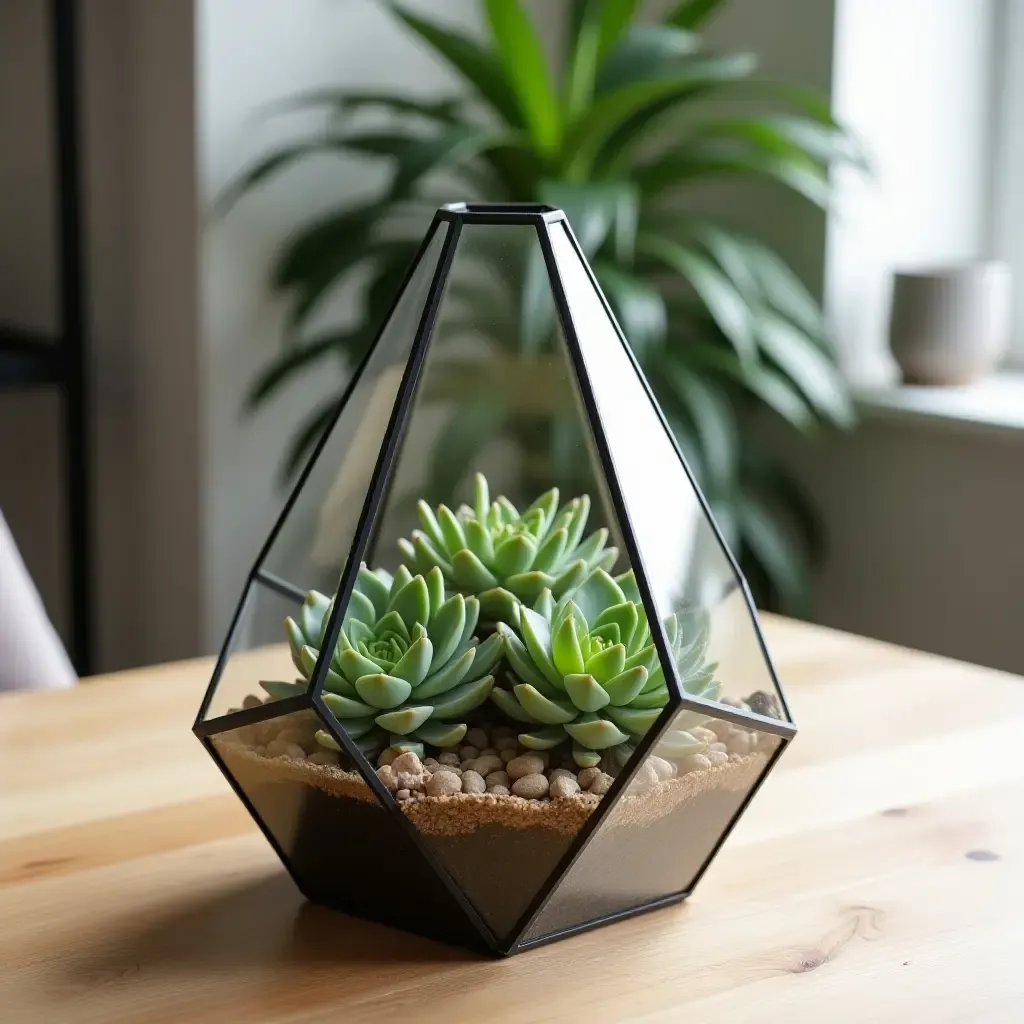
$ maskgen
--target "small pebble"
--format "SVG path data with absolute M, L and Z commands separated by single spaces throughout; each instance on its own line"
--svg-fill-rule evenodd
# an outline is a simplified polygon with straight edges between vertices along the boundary
M 500 786 L 508 788 L 510 785 L 510 780 L 508 774 L 504 771 L 495 771 L 484 777 L 489 790 L 493 786 Z
M 382 751 L 377 760 L 378 767 L 379 766 L 391 765 L 398 755 L 392 748 L 389 747 Z
M 420 775 L 423 770 L 422 764 L 416 752 L 408 751 L 397 755 L 391 763 L 392 768 L 396 774 L 407 773 L 415 775 Z
M 681 760 L 681 770 L 685 773 L 710 769 L 712 763 L 709 757 L 704 754 L 691 754 Z
M 514 746 L 505 747 L 500 749 L 500 757 L 504 764 L 508 763 L 518 756 L 518 742 Z
M 425 792 L 421 791 L 417 791 L 412 793 L 412 797 L 414 800 L 421 801 L 425 800 L 427 798 Z
M 242 706 L 243 709 L 250 709 L 263 706 L 263 703 L 259 697 L 255 695 L 248 695 L 243 699 Z
M 752 737 L 750 733 L 742 730 L 736 730 L 729 738 L 727 744 L 728 752 L 735 755 L 745 755 L 749 753 L 752 745 L 751 743 Z
M 480 728 L 473 728 L 468 730 L 465 738 L 467 745 L 475 747 L 480 750 L 489 746 L 489 738 L 487 732 Z
M 410 790 L 406 789 L 399 789 L 395 794 L 396 799 L 401 800 L 408 800 L 411 798 L 411 794 Z
M 338 756 L 336 752 L 320 749 L 311 754 L 307 757 L 307 761 L 323 766 L 338 766 Z
M 480 794 L 485 792 L 487 787 L 483 777 L 477 772 L 473 770 L 468 770 L 463 773 L 461 781 L 462 785 L 462 792 L 472 794 Z
M 260 756 L 266 756 L 266 748 L 262 745 L 257 745 L 252 748 L 255 753 Z
M 676 773 L 676 767 L 672 762 L 656 756 L 651 756 L 647 762 L 655 772 L 659 781 L 664 781 L 673 777 Z
M 426 785 L 426 795 L 433 797 L 438 797 L 462 792 L 462 779 L 451 771 L 441 771 L 431 776 Z
M 422 762 L 423 769 L 433 772 L 437 770 L 439 766 L 439 762 L 433 757 L 425 757 Z
M 543 773 L 545 766 L 543 759 L 537 755 L 532 753 L 522 755 L 509 761 L 506 766 L 509 777 L 513 781 L 530 775 Z
M 391 792 L 395 792 L 399 787 L 393 768 L 389 765 L 384 765 L 377 769 L 376 774 L 385 787 Z
M 742 700 L 726 696 L 720 698 L 720 703 L 737 709 L 750 710 L 750 708 L 748 704 Z
M 711 728 L 703 726 L 698 726 L 689 730 L 690 734 L 695 738 L 707 742 L 715 742 L 718 738 L 717 733 Z M 728 726 L 728 723 L 718 722 L 719 725 Z
M 748 696 L 746 702 L 752 712 L 768 717 L 780 719 L 783 717 L 780 703 L 775 696 L 764 691 L 756 691 Z
M 709 742 L 713 742 L 725 740 L 733 731 L 733 727 L 731 723 L 719 720 L 713 720 L 707 731 L 712 735 L 699 737 Z
M 497 755 L 481 755 L 472 762 L 471 768 L 480 774 L 485 777 L 492 772 L 501 770 L 504 766 L 504 762 Z
M 463 759 L 460 763 L 460 767 L 463 771 L 471 769 L 475 764 L 476 758 L 469 758 L 467 759 Z
M 271 758 L 280 757 L 285 757 L 291 759 L 295 759 L 297 754 L 299 760 L 305 760 L 305 750 L 293 743 L 279 738 L 275 738 L 266 746 L 266 756 Z
M 613 782 L 612 777 L 605 772 L 600 772 L 593 780 L 588 787 L 587 791 L 592 794 L 599 795 L 603 795 L 608 792 Z
M 708 753 L 707 756 L 713 766 L 720 767 L 728 762 L 728 755 L 725 751 L 713 750 Z
M 442 765 L 448 765 L 457 767 L 460 765 L 461 759 L 457 753 L 453 751 L 445 751 L 438 756 L 437 760 Z
M 553 778 L 550 782 L 549 793 L 552 798 L 561 798 L 570 797 L 580 792 L 580 787 L 575 777 L 567 773 Z
M 457 765 L 442 764 L 438 766 L 437 772 L 445 772 L 453 774 L 460 778 L 463 773 L 461 768 Z
M 643 789 L 648 789 L 660 782 L 658 774 L 648 759 L 639 768 L 630 783 L 630 785 L 639 787 Z
M 726 743 L 719 741 L 709 745 L 708 752 L 719 752 L 723 753 L 727 752 L 727 747 Z
M 530 773 L 517 778 L 511 788 L 513 794 L 528 799 L 540 799 L 547 795 L 549 788 L 549 783 L 547 777 L 540 773 Z
M 508 749 L 517 750 L 518 746 L 518 741 L 515 735 L 509 734 L 494 739 L 494 747 L 498 752 Z
M 397 787 L 400 789 L 415 790 L 421 789 L 429 776 L 425 773 L 414 773 L 407 771 L 394 771 L 394 764 L 390 766 L 395 775 Z
M 471 760 L 476 758 L 479 754 L 479 748 L 471 744 L 467 744 L 458 749 L 461 760 Z
M 485 747 L 487 748 L 481 749 L 479 757 L 499 757 L 498 750 L 493 747 Z
M 560 777 L 567 776 L 576 779 L 576 773 L 565 768 L 557 768 L 549 773 L 549 780 L 553 782 Z
M 578 782 L 582 789 L 587 789 L 598 776 L 602 774 L 601 769 L 595 766 L 583 769 L 578 774 Z
M 511 795 L 508 787 L 503 785 L 496 785 L 487 787 L 487 793 L 497 796 L 507 796 Z

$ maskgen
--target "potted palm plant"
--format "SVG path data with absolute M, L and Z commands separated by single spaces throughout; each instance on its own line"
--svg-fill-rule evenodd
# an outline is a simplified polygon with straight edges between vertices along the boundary
M 546 58 L 537 30 L 519 0 L 481 0 L 485 35 L 477 39 L 391 0 L 381 0 L 410 35 L 458 73 L 459 86 L 441 97 L 328 89 L 289 99 L 288 107 L 325 111 L 325 130 L 267 155 L 241 174 L 225 198 L 229 204 L 313 153 L 349 153 L 379 158 L 391 167 L 387 185 L 374 200 L 342 206 L 301 225 L 279 252 L 271 284 L 290 299 L 288 333 L 280 353 L 261 373 L 247 400 L 253 408 L 286 386 L 299 370 L 321 362 L 352 369 L 367 349 L 437 200 L 439 182 L 458 181 L 458 197 L 551 204 L 565 210 L 628 339 L 761 602 L 799 612 L 806 607 L 805 563 L 816 542 L 815 516 L 802 491 L 749 432 L 740 433 L 748 411 L 766 410 L 805 435 L 853 421 L 850 399 L 833 360 L 818 303 L 780 257 L 755 237 L 702 215 L 695 188 L 725 178 L 762 178 L 821 207 L 829 201 L 829 164 L 859 157 L 817 94 L 758 81 L 753 54 L 707 52 L 699 33 L 725 0 L 681 0 L 656 21 L 642 21 L 636 0 L 564 0 L 564 47 L 556 70 Z M 476 450 L 449 439 L 473 437 L 480 443 L 512 426 L 540 481 L 565 452 L 556 424 L 538 428 L 534 397 L 498 409 L 450 391 L 453 421 L 436 443 L 429 478 L 437 501 L 463 481 Z M 548 330 L 537 266 L 505 267 L 491 293 L 466 287 L 467 303 L 485 301 L 504 312 L 491 326 L 493 340 L 515 356 L 535 349 Z M 364 282 L 356 326 L 311 330 L 309 324 L 329 294 L 353 276 Z M 332 414 L 334 401 L 313 410 L 292 443 L 285 463 L 288 474 L 301 464 Z M 753 116 L 721 102 L 753 96 L 772 107 Z M 572 467 L 556 467 L 563 480 Z

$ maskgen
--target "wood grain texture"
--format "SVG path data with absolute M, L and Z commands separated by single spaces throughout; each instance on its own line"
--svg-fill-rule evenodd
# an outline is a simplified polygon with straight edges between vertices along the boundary
M 211 666 L 207 659 L 104 677 L 70 692 L 0 697 L 0 1021 L 11 1022 L 343 1021 L 490 1022 L 770 1022 L 1009 1021 L 1024 1020 L 1024 870 L 1024 685 L 1018 678 L 780 619 L 767 619 L 767 635 L 802 731 L 690 902 L 501 961 L 490 961 L 305 904 L 189 729 Z

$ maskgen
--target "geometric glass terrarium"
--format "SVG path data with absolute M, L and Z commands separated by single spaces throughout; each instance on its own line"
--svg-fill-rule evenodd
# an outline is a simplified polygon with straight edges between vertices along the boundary
M 543 206 L 453 205 L 439 209 L 393 305 L 254 565 L 194 728 L 306 897 L 337 909 L 502 956 L 687 897 L 796 730 L 761 637 L 750 595 L 562 212 Z

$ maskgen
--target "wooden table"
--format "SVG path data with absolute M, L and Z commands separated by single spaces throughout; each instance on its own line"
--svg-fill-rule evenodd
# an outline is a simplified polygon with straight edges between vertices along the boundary
M 496 962 L 303 904 L 271 852 L 189 730 L 211 663 L 201 660 L 105 677 L 70 692 L 0 697 L 0 1020 L 6 1022 L 169 1021 L 508 1022 L 700 1021 L 755 1022 L 1024 1021 L 1024 684 L 1015 677 L 773 618 L 766 630 L 802 731 L 691 902 Z

